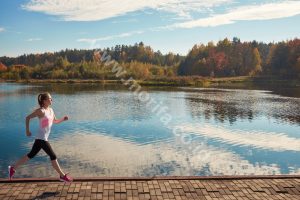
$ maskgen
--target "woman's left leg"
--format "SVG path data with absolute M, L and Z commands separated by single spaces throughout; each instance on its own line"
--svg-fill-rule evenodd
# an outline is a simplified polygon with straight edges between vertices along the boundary
M 65 176 L 65 175 L 61 169 L 59 164 L 57 160 L 57 158 L 49 142 L 48 141 L 44 141 L 44 145 L 42 145 L 42 149 L 50 156 L 51 162 L 52 165 L 55 170 L 59 173 L 61 177 Z
M 55 160 L 51 160 L 52 165 L 55 170 L 59 173 L 61 177 L 65 176 L 65 175 L 62 171 L 56 158 Z

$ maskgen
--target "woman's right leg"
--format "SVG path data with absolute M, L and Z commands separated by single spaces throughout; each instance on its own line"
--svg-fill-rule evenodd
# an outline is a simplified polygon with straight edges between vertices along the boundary
M 25 163 L 29 160 L 31 159 L 26 155 L 25 155 L 20 159 L 13 165 L 12 166 L 16 169 L 20 166 Z
M 41 149 L 41 145 L 39 140 L 35 140 L 35 141 L 30 152 L 26 155 L 25 155 L 13 165 L 12 166 L 16 169 L 23 164 L 34 157 Z
M 24 156 L 20 159 L 13 165 L 8 167 L 9 171 L 9 175 L 10 181 L 11 179 L 15 173 L 17 168 L 26 162 L 30 159 L 32 158 L 40 151 L 41 147 L 40 142 L 37 140 L 36 139 L 31 150 L 28 154 Z

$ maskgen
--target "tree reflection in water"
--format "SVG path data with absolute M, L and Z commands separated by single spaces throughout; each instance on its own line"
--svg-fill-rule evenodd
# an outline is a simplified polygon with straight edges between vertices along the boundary
M 264 116 L 268 118 L 272 118 L 284 122 L 300 124 L 300 99 L 291 97 L 284 97 L 270 93 L 270 92 L 254 90 L 240 90 L 204 89 L 197 92 L 188 93 L 185 98 L 192 117 L 195 118 L 203 118 L 207 120 L 213 119 L 217 122 L 223 123 L 227 121 L 231 124 L 235 123 L 238 120 L 243 120 L 247 119 L 250 123 L 254 119 Z

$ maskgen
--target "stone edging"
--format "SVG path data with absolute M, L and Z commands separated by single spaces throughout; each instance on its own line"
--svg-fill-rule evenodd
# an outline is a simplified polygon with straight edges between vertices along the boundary
M 164 176 L 142 177 L 82 177 L 74 178 L 75 183 L 76 182 L 97 181 L 141 181 L 162 180 L 232 180 L 253 179 L 300 179 L 300 175 L 247 175 L 243 176 L 239 175 L 240 176 Z M 32 182 L 57 182 L 59 178 L 54 178 L 50 177 L 52 178 L 16 178 L 11 180 L 11 181 L 7 179 L 0 179 L 0 183 L 11 183 Z

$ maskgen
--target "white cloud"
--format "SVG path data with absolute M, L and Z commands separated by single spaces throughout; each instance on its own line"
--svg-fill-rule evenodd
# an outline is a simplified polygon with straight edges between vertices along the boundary
M 190 0 L 173 0 L 169 1 L 162 1 L 161 5 L 157 7 L 157 10 L 161 10 L 163 11 L 177 14 L 180 17 L 177 19 L 191 18 L 191 12 L 201 12 L 209 10 L 214 7 L 224 4 L 228 4 L 234 2 L 231 0 L 204 0 L 200 1 Z
M 119 38 L 129 37 L 133 35 L 140 34 L 144 33 L 144 31 L 131 31 L 133 32 L 128 32 L 116 35 L 107 36 L 103 37 L 95 38 L 81 38 L 76 41 L 81 42 L 86 42 L 90 44 L 95 44 L 96 42 L 110 40 L 114 39 Z
M 300 14 L 300 1 L 284 1 L 282 2 L 265 4 L 249 6 L 244 6 L 234 9 L 229 12 L 225 14 L 220 14 L 205 18 L 202 18 L 197 20 L 193 20 L 181 23 L 177 23 L 172 25 L 165 28 L 183 28 L 206 27 L 213 27 L 221 25 L 232 24 L 238 21 L 261 20 L 266 20 L 284 18 L 294 16 Z
M 174 13 L 181 17 L 190 17 L 190 12 L 198 12 L 209 9 L 216 6 L 232 2 L 232 0 L 204 0 L 200 1 L 192 0 L 159 0 L 161 1 L 153 0 L 125 0 L 121 1 L 117 0 L 71 0 L 73 1 L 65 0 L 31 0 L 29 3 L 22 5 L 22 8 L 26 10 L 40 12 L 52 15 L 58 16 L 64 20 L 69 21 L 93 21 L 106 19 L 126 14 L 126 13 L 148 9 L 161 10 L 167 12 Z
M 5 28 L 1 27 L 0 28 L 0 32 L 4 32 L 5 30 Z
M 39 38 L 30 38 L 25 41 L 29 42 L 40 41 L 43 39 Z

